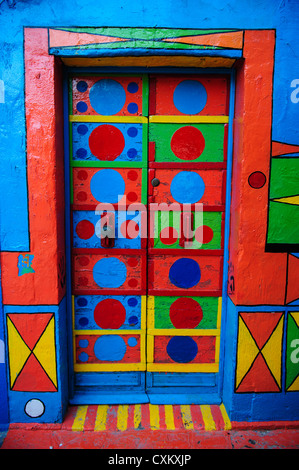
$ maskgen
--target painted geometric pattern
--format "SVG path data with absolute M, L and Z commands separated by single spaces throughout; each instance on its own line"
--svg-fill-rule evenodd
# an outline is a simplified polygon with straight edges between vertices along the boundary
M 285 297 L 285 303 L 289 305 L 299 305 L 299 285 L 298 281 L 299 277 L 299 253 L 288 253 L 287 274 L 286 286 Z
M 70 407 L 64 422 L 63 427 L 66 429 L 70 428 L 74 431 L 92 431 L 96 432 L 107 431 L 115 431 L 122 432 L 132 430 L 144 430 L 155 431 L 159 430 L 178 431 L 190 431 L 194 430 L 203 431 L 214 431 L 227 430 L 231 429 L 231 423 L 223 404 L 219 405 L 167 405 L 137 404 L 135 405 L 100 405 L 76 406 Z
M 281 391 L 282 383 L 282 350 L 283 328 L 284 314 L 281 312 L 241 312 L 239 316 L 238 341 L 236 376 L 235 391 L 239 393 L 260 392 L 277 392 Z
M 287 339 L 286 362 L 286 391 L 299 391 L 299 312 L 288 312 L 287 331 Z
M 96 49 L 122 49 L 120 48 L 141 49 L 147 48 L 156 49 L 197 50 L 201 49 L 206 50 L 221 50 L 225 49 L 234 50 L 241 50 L 243 46 L 243 31 L 232 29 L 188 29 L 146 28 L 119 28 L 113 27 L 109 28 L 91 28 L 65 28 L 49 29 L 49 51 L 54 50 L 56 54 L 64 50 L 77 48 L 81 50 Z
M 52 392 L 57 391 L 57 378 L 56 365 L 55 342 L 55 322 L 53 313 L 9 313 L 7 319 L 10 384 L 11 390 L 18 391 L 45 392 Z
M 299 245 L 299 211 L 298 207 L 299 203 L 299 160 L 298 156 L 299 150 L 299 146 L 285 144 L 277 142 L 272 142 L 271 174 L 270 179 L 269 206 L 269 217 L 268 226 L 267 243 L 274 247 L 278 246 L 285 251 L 295 251 Z

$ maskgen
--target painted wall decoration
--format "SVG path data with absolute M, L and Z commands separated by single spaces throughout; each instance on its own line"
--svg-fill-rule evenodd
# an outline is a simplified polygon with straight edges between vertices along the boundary
M 214 0 L 214 12 L 178 2 L 176 12 L 170 12 L 166 2 L 142 3 L 133 11 L 101 5 L 101 24 L 95 25 L 88 12 L 80 10 L 80 23 L 88 26 L 79 28 L 75 2 L 71 16 L 55 1 L 55 19 L 46 0 L 37 5 L 1 2 L 1 42 L 4 60 L 0 67 L 1 190 L 3 194 L 1 208 L 1 268 L 3 337 L 6 392 L 1 390 L 1 401 L 8 404 L 11 421 L 61 421 L 74 389 L 113 387 L 119 400 L 124 400 L 124 390 L 141 400 L 164 400 L 169 389 L 176 397 L 183 384 L 208 403 L 223 401 L 232 420 L 297 419 L 295 404 L 298 399 L 298 277 L 299 273 L 298 220 L 298 68 L 295 18 L 299 15 L 297 2 L 259 2 L 254 15 L 250 5 Z M 180 228 L 184 221 L 175 210 L 170 215 L 162 208 L 153 212 L 153 233 L 145 239 L 147 224 L 144 206 L 163 203 L 190 204 L 188 218 L 190 231 L 181 237 Z M 114 237 L 100 239 L 98 235 L 115 227 Z M 68 91 L 63 73 L 67 69 L 73 79 Z M 194 205 L 203 204 L 203 214 L 198 219 Z M 96 211 L 99 203 L 108 204 L 105 214 Z M 119 201 L 121 205 L 114 223 L 112 216 Z M 64 183 L 70 180 L 71 191 L 64 193 Z M 125 213 L 131 203 L 137 204 L 133 212 Z M 36 331 L 29 327 L 34 322 L 42 326 Z M 72 242 L 72 256 L 64 247 Z M 66 152 L 69 165 L 65 166 L 62 156 Z M 71 139 L 65 145 L 63 133 Z M 13 20 L 15 31 L 8 27 Z

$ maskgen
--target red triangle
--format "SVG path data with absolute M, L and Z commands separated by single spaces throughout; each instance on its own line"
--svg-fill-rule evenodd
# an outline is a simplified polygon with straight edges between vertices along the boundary
M 27 361 L 19 375 L 16 380 L 12 389 L 15 391 L 42 392 L 49 392 L 58 391 L 36 358 L 32 352 Z
M 263 347 L 271 335 L 281 317 L 282 312 L 243 312 L 240 314 L 249 330 L 257 345 L 260 350 Z
M 236 392 L 276 392 L 280 391 L 280 390 L 269 370 L 267 365 L 261 353 L 259 353 L 252 366 L 241 382 Z
M 299 298 L 299 281 L 298 283 L 299 277 L 299 258 L 295 257 L 296 256 L 289 255 L 288 262 L 288 272 L 287 287 L 287 291 L 286 302 L 287 304 L 296 300 Z
M 50 319 L 53 315 L 53 313 L 13 313 L 8 315 L 9 317 L 27 346 L 32 350 L 36 344 L 41 335 L 45 329 Z
M 277 156 L 287 154 L 298 153 L 299 151 L 299 146 L 290 144 L 282 143 L 274 141 L 272 141 L 272 156 Z

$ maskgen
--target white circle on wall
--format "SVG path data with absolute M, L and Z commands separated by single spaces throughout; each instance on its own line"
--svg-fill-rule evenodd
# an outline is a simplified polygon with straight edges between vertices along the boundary
M 28 401 L 25 406 L 25 412 L 28 416 L 32 418 L 36 418 L 41 416 L 43 415 L 45 410 L 45 406 L 43 402 L 41 400 L 37 399 L 32 399 Z

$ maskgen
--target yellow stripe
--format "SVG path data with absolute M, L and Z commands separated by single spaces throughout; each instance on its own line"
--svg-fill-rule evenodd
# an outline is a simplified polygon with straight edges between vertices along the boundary
M 107 413 L 109 408 L 109 405 L 99 405 L 97 409 L 97 413 L 96 418 L 94 431 L 104 431 L 106 428 Z
M 220 328 L 221 324 L 221 320 L 222 304 L 222 299 L 220 296 L 218 299 L 218 306 L 217 323 L 217 328 Z
M 197 329 L 199 330 L 193 329 L 148 329 L 148 334 L 156 336 L 165 336 L 169 335 L 174 336 L 178 335 L 179 336 L 219 336 L 220 334 L 220 330 L 218 329 Z
M 102 329 L 104 330 L 75 330 L 75 335 L 115 335 L 115 330 L 106 330 Z M 122 335 L 124 334 L 128 334 L 132 335 L 133 334 L 141 334 L 142 332 L 142 330 L 131 330 L 123 329 L 125 330 L 120 330 Z
M 200 405 L 200 407 L 202 414 L 203 420 L 205 425 L 205 429 L 208 431 L 212 430 L 216 430 L 216 425 L 213 418 L 211 411 L 211 409 L 209 405 Z
M 211 364 L 173 364 L 171 363 L 167 364 L 153 363 L 149 361 L 147 367 L 147 371 L 151 372 L 155 371 L 160 372 L 218 372 L 219 368 L 219 363 Z M 152 352 L 152 356 L 154 351 L 148 348 L 148 353 Z M 149 336 L 148 338 L 154 338 Z
M 148 296 L 147 310 L 148 316 L 147 315 L 148 327 L 149 329 L 153 329 L 155 325 L 154 324 L 155 303 L 155 297 L 153 296 Z
M 72 122 L 102 122 L 107 123 L 105 122 L 123 123 L 121 122 L 130 123 L 147 123 L 148 121 L 147 117 L 141 116 L 132 117 L 128 116 L 104 116 L 106 117 L 95 115 L 70 115 L 69 117 L 69 121 Z
M 117 363 L 113 364 L 75 364 L 74 367 L 74 371 L 77 372 L 86 372 L 109 371 L 116 372 L 119 371 L 145 371 L 146 369 L 146 364 L 144 363 L 134 363 L 130 364 L 124 363 Z
M 159 406 L 157 405 L 149 404 L 150 420 L 150 426 L 152 430 L 158 430 L 159 428 Z
M 173 412 L 173 406 L 171 405 L 164 405 L 165 413 L 165 420 L 166 428 L 169 430 L 175 430 L 175 426 Z
M 222 402 L 220 406 L 219 406 L 225 425 L 225 430 L 230 430 L 232 428 L 230 420 L 228 416 L 227 412 L 223 403 Z
M 137 429 L 140 427 L 141 423 L 141 405 L 139 404 L 135 404 L 134 409 L 134 428 Z
M 84 405 L 82 406 L 78 406 L 77 412 L 72 426 L 72 431 L 83 431 L 84 427 L 85 420 L 87 412 L 88 406 L 89 405 Z
M 192 430 L 194 429 L 194 426 L 192 420 L 190 405 L 181 405 L 181 411 L 183 423 L 185 429 Z
M 149 122 L 156 123 L 228 123 L 229 121 L 229 117 L 227 116 L 171 116 L 166 115 L 161 116 L 155 115 L 149 117 Z
M 141 296 L 141 330 L 144 331 L 146 330 L 146 320 L 147 302 L 147 297 L 145 296 Z
M 128 411 L 128 406 L 130 405 L 120 405 L 118 406 L 117 421 L 117 429 L 120 431 L 124 431 L 127 429 Z

